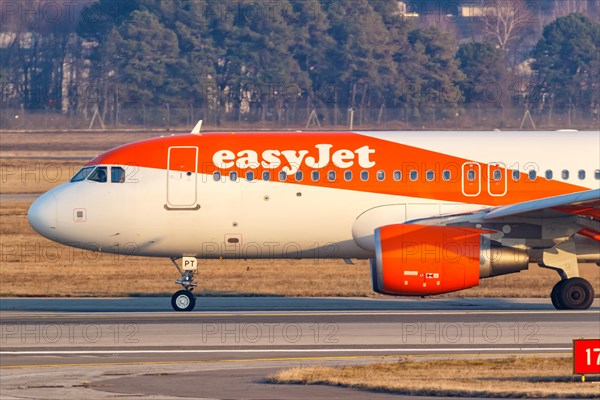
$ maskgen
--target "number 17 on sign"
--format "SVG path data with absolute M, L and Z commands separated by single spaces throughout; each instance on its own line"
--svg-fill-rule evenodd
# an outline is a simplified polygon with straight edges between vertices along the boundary
M 573 342 L 573 375 L 582 375 L 582 381 L 585 381 L 585 375 L 600 375 L 600 339 L 575 339 Z

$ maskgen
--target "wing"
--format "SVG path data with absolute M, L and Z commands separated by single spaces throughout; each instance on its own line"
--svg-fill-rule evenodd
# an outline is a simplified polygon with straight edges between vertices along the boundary
M 594 219 L 600 219 L 600 189 L 596 189 L 587 191 L 541 199 L 494 208 L 483 218 L 487 221 L 493 221 L 501 218 L 518 216 L 523 217 L 550 218 L 566 214 L 580 215 L 590 217 Z
M 501 236 L 507 239 L 550 240 L 554 238 L 568 237 L 577 233 L 600 242 L 600 189 L 586 191 L 557 196 L 481 210 L 471 214 L 457 214 L 409 221 L 408 224 L 443 225 L 453 226 L 474 227 L 499 232 Z M 506 226 L 510 225 L 510 232 L 501 233 Z M 533 247 L 542 246 L 544 244 L 529 242 Z M 564 218 L 570 216 L 574 218 Z

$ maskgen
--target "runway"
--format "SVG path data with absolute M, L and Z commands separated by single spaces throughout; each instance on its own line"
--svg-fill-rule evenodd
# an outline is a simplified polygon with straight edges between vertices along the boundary
M 208 297 L 197 299 L 196 311 L 188 313 L 171 312 L 169 298 L 77 299 L 0 299 L 1 349 L 0 353 L 1 391 L 4 398 L 134 398 L 165 398 L 171 396 L 202 398 L 293 398 L 364 399 L 368 394 L 358 390 L 320 386 L 272 385 L 264 382 L 265 378 L 276 370 L 295 366 L 393 361 L 406 356 L 413 358 L 485 357 L 532 353 L 570 355 L 573 337 L 600 337 L 600 304 L 597 299 L 592 308 L 585 311 L 555 311 L 548 299 L 431 299 L 355 298 Z M 369 393 L 368 398 L 393 398 L 391 394 Z

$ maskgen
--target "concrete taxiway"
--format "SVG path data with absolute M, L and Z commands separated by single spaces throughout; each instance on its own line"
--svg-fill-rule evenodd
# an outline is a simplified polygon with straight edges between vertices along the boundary
M 547 299 L 407 299 L 238 297 L 198 298 L 195 312 L 183 313 L 171 312 L 169 298 L 81 299 L 21 299 L 5 298 L 0 300 L 0 387 L 3 398 L 164 398 L 171 397 L 277 399 L 298 398 L 359 399 L 396 397 L 388 394 L 324 386 L 275 385 L 265 383 L 265 378 L 278 369 L 316 364 L 337 365 L 381 361 L 394 361 L 401 357 L 423 358 L 442 357 L 487 357 L 529 353 L 569 355 L 574 337 L 600 337 L 600 304 L 597 299 L 592 308 L 585 311 L 556 311 Z

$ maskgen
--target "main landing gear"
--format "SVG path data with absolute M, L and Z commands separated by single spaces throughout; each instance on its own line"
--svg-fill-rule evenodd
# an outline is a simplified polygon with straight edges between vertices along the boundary
M 195 298 L 192 292 L 197 285 L 197 283 L 193 282 L 194 276 L 197 270 L 197 260 L 192 257 L 183 257 L 183 271 L 178 265 L 175 258 L 170 259 L 182 276 L 180 279 L 176 280 L 176 283 L 182 285 L 183 289 L 176 292 L 171 299 L 171 305 L 175 311 L 190 311 L 194 309 L 195 305 Z
M 557 310 L 566 310 L 570 309 L 579 310 L 587 309 L 592 305 L 594 298 L 594 292 L 593 288 L 589 282 L 583 278 L 579 277 L 579 273 L 574 241 L 571 239 L 562 242 L 552 247 L 543 251 L 542 263 L 538 263 L 540 267 L 551 269 L 556 271 L 562 279 L 553 287 L 550 298 L 552 303 Z
M 552 303 L 557 310 L 576 309 L 587 309 L 591 306 L 594 299 L 594 291 L 590 283 L 585 279 L 577 277 L 560 280 L 552 289 L 551 296 Z

